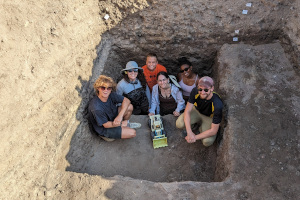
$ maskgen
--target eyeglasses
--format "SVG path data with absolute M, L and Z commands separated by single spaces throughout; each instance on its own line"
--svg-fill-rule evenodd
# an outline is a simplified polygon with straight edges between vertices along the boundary
M 198 88 L 198 91 L 201 92 L 204 90 L 204 92 L 208 92 L 210 90 L 206 88 L 207 89 Z
M 138 69 L 129 69 L 131 70 L 126 70 L 129 72 L 138 72 Z
M 184 70 L 180 70 L 180 74 L 181 73 L 185 71 L 188 71 L 190 67 L 185 68 Z
M 103 92 L 106 88 L 106 90 L 111 91 L 112 89 L 112 87 L 108 87 L 100 86 L 100 88 Z

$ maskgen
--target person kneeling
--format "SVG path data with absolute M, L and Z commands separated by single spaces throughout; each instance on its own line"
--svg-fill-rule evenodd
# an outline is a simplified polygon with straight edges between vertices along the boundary
M 133 110 L 133 107 L 128 98 L 118 95 L 115 91 L 115 87 L 116 85 L 112 78 L 102 75 L 101 74 L 94 84 L 94 88 L 97 95 L 90 101 L 88 109 L 88 119 L 91 131 L 96 133 L 98 135 L 103 139 L 107 141 L 112 141 L 115 139 L 119 139 L 132 138 L 136 136 L 136 130 L 133 128 L 138 128 L 142 125 L 138 123 L 129 123 L 130 118 Z M 116 106 L 121 103 L 121 106 Z
M 209 146 L 213 144 L 216 138 L 219 128 L 222 117 L 223 102 L 217 94 L 213 92 L 214 88 L 214 83 L 212 78 L 205 76 L 200 79 L 197 86 L 192 90 L 185 110 L 183 114 L 179 116 L 176 122 L 176 127 L 180 129 L 186 128 L 186 132 L 187 136 L 185 138 L 188 143 L 193 143 L 197 140 L 202 139 L 203 146 Z M 199 122 L 201 122 L 201 125 L 199 129 L 200 133 L 195 135 L 192 130 L 191 126 Z

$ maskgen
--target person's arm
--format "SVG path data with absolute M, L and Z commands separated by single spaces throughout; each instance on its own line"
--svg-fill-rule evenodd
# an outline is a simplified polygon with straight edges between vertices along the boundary
M 184 121 L 187 133 L 187 136 L 184 138 L 186 139 L 188 143 L 192 143 L 196 141 L 195 135 L 192 131 L 190 121 L 191 123 L 191 117 L 190 119 L 191 112 L 193 108 L 194 105 L 189 102 L 188 101 L 184 112 Z
M 103 127 L 108 128 L 112 128 L 120 126 L 127 126 L 128 121 L 127 120 L 123 120 L 122 123 L 118 124 L 114 124 L 114 122 L 110 121 L 107 122 L 103 124 Z
M 196 88 L 198 85 L 198 83 L 200 79 L 200 76 L 196 74 L 197 78 L 196 79 Z
M 121 107 L 121 109 L 117 117 L 114 119 L 113 124 L 116 125 L 120 126 L 123 119 L 123 117 L 125 113 L 131 102 L 130 101 L 128 98 L 124 97 Z
M 146 95 L 148 100 L 149 106 L 150 108 L 151 102 L 151 97 L 150 90 L 147 84 L 146 86 Z
M 213 136 L 217 134 L 220 124 L 216 124 L 212 123 L 211 126 L 211 128 L 195 136 L 196 140 L 207 138 Z
M 178 88 L 178 91 L 176 93 L 176 97 L 177 107 L 175 111 L 173 112 L 174 116 L 178 116 L 180 115 L 180 111 L 184 109 L 185 107 L 185 102 L 182 95 L 182 93 Z
M 155 89 L 158 87 L 154 86 L 153 88 L 152 95 L 151 105 L 149 110 L 149 114 L 148 114 L 149 116 L 154 115 L 155 115 L 155 111 L 157 106 L 158 106 L 157 98 L 158 92 L 159 91 Z

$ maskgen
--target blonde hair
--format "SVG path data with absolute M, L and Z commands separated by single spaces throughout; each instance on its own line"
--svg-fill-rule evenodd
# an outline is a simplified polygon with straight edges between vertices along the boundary
M 98 89 L 103 86 L 105 85 L 103 84 L 110 84 L 112 88 L 113 92 L 115 90 L 116 86 L 116 84 L 112 78 L 104 75 L 100 75 L 98 79 L 96 80 L 94 84 L 94 88 L 96 92 L 97 96 L 99 93 Z

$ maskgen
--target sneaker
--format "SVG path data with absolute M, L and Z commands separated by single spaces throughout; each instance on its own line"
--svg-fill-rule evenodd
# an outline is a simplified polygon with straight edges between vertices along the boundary
M 141 124 L 139 123 L 132 122 L 134 123 L 128 123 L 128 127 L 135 129 L 137 129 L 141 127 Z
M 115 140 L 116 139 L 111 138 L 103 137 L 105 136 L 100 136 L 102 139 L 108 142 L 111 142 Z

